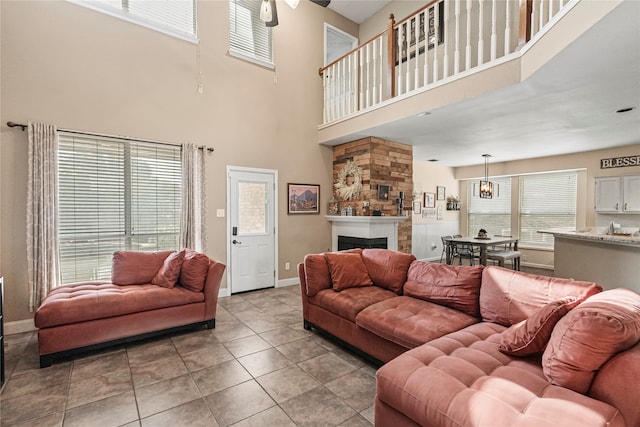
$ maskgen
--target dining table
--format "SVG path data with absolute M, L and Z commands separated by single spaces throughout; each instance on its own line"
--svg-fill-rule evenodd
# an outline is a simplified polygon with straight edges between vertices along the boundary
M 493 236 L 489 237 L 469 236 L 465 236 L 461 237 L 451 237 L 446 240 L 446 260 L 447 264 L 452 264 L 453 248 L 454 244 L 468 244 L 474 247 L 478 247 L 480 251 L 479 254 L 479 260 L 480 264 L 486 266 L 487 264 L 487 252 L 489 247 L 512 244 L 514 252 L 518 250 L 518 239 L 510 236 Z

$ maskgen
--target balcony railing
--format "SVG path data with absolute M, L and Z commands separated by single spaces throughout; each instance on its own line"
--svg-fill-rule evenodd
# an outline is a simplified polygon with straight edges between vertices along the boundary
M 320 69 L 320 74 L 323 78 L 324 96 L 323 124 L 329 124 L 375 107 L 389 99 L 427 89 L 444 80 L 457 77 L 484 64 L 493 64 L 519 50 L 531 39 L 551 25 L 560 12 L 579 0 L 435 0 L 408 17 L 396 22 L 391 14 L 386 30 L 330 64 Z

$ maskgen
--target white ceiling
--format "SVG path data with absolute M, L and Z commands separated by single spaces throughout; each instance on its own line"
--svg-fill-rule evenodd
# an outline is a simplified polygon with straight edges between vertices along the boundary
M 361 24 L 387 4 L 392 0 L 332 0 L 328 7 L 341 15 L 346 17 L 355 22 Z
M 352 137 L 374 136 L 414 146 L 414 161 L 434 159 L 447 166 L 462 166 L 482 163 L 482 153 L 492 154 L 492 162 L 505 161 L 564 154 L 640 143 L 640 0 L 625 1 L 523 83 L 434 110 L 424 117 L 413 116 L 391 123 L 360 131 Z M 330 3 L 368 3 L 356 1 L 334 0 Z M 635 107 L 628 113 L 616 113 L 617 109 Z

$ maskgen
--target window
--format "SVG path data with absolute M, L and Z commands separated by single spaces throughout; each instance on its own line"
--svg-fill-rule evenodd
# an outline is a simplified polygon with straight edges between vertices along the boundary
M 156 0 L 152 1 L 146 0 L 70 0 L 73 2 L 135 23 L 141 25 L 192 41 L 197 38 L 196 23 L 196 0 Z
M 267 27 L 264 22 L 260 20 L 259 13 L 260 1 L 254 0 L 229 0 L 230 10 L 230 46 L 229 53 L 234 56 L 271 68 L 273 68 L 272 47 L 272 33 L 271 28 Z
M 553 235 L 543 234 L 536 232 L 541 229 L 550 228 L 576 227 L 576 212 L 577 174 L 574 170 L 569 172 L 522 176 L 520 180 L 520 223 L 519 238 L 522 243 L 536 244 L 548 246 L 553 246 Z
M 59 174 L 58 178 L 60 259 L 62 283 L 110 278 L 112 254 L 117 250 L 175 250 L 179 247 L 181 195 L 181 148 L 176 146 L 60 132 L 59 140 L 58 159 Z
M 492 199 L 483 199 L 479 197 L 479 181 L 468 182 L 469 193 L 468 226 L 467 235 L 477 235 L 480 229 L 485 229 L 489 236 L 496 235 L 511 235 L 511 178 L 500 178 L 498 179 L 490 179 L 494 186 L 494 194 Z

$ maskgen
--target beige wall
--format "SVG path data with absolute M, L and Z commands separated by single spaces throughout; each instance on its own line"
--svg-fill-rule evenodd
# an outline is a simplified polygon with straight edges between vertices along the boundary
M 323 25 L 325 21 L 352 34 L 357 34 L 357 26 L 328 9 L 303 1 L 294 12 L 283 3 L 278 3 L 280 25 L 274 29 L 275 71 L 228 56 L 228 3 L 224 1 L 199 1 L 197 5 L 203 94 L 197 92 L 198 46 L 64 1 L 4 2 L 0 4 L 2 50 L 1 54 L 0 199 L 0 270 L 5 277 L 7 321 L 32 318 L 27 308 L 25 225 L 27 150 L 27 133 L 6 127 L 6 121 L 41 121 L 65 128 L 179 143 L 184 141 L 213 147 L 216 151 L 208 157 L 208 206 L 210 212 L 226 207 L 226 184 L 225 169 L 227 165 L 275 169 L 279 171 L 279 260 L 280 280 L 296 276 L 295 266 L 307 253 L 323 251 L 330 247 L 330 226 L 321 215 L 288 216 L 286 212 L 286 183 L 291 182 L 321 184 L 321 214 L 325 212 L 332 182 L 332 151 L 315 143 L 322 112 L 322 82 L 317 73 L 323 61 Z M 208 224 L 209 256 L 226 263 L 226 219 L 210 214 Z M 291 262 L 292 270 L 284 271 L 284 262 Z
M 418 195 L 418 200 L 422 201 L 422 193 L 427 192 L 436 193 L 436 186 L 445 186 L 445 196 L 460 196 L 459 182 L 455 177 L 452 168 L 435 163 L 425 162 L 414 162 L 413 176 L 414 182 L 414 195 Z M 446 200 L 444 201 L 436 201 L 436 206 L 441 205 L 443 210 L 443 221 L 459 221 L 459 211 L 446 211 Z M 422 215 L 413 215 L 413 223 L 437 222 L 438 220 L 434 218 L 423 218 Z

